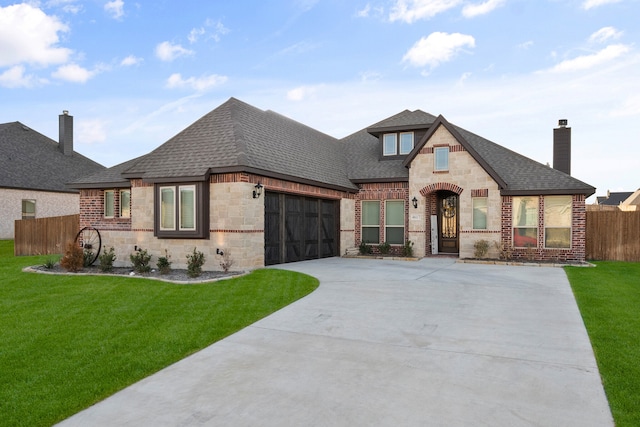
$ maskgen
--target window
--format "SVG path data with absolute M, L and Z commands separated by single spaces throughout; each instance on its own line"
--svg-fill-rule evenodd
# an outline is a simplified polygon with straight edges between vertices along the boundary
M 513 204 L 512 209 L 513 215 L 512 219 L 513 223 L 513 237 L 514 247 L 537 247 L 538 221 L 538 197 L 513 197 Z
M 374 244 L 379 244 L 380 218 L 380 201 L 361 201 L 361 217 L 362 231 L 361 236 L 362 242 Z
M 155 235 L 161 238 L 208 238 L 209 228 L 209 190 L 208 182 L 200 182 L 196 183 L 174 184 L 156 184 L 155 195 L 156 202 L 155 209 Z
M 383 137 L 383 155 L 388 156 L 397 155 L 397 134 L 385 134 Z
M 120 209 L 119 216 L 122 218 L 129 218 L 131 214 L 130 210 L 131 190 L 120 190 Z
M 434 170 L 439 171 L 445 171 L 449 169 L 449 147 L 437 147 L 433 150 L 435 155 L 434 158 L 435 159 Z
M 545 237 L 545 248 L 564 249 L 570 249 L 571 245 L 572 202 L 572 196 L 546 196 L 544 199 L 544 215 Z
M 107 218 L 113 218 L 114 216 L 115 209 L 114 208 L 115 199 L 114 198 L 114 191 L 112 190 L 105 190 L 104 193 L 104 217 Z
M 472 197 L 473 221 L 472 228 L 476 230 L 483 230 L 487 229 L 487 197 Z
M 402 155 L 409 154 L 412 150 L 414 146 L 413 133 L 411 132 L 407 132 L 409 133 L 401 133 L 400 136 L 400 148 L 399 153 Z
M 390 244 L 400 245 L 404 244 L 404 230 L 405 208 L 404 200 L 390 200 L 385 202 L 385 241 Z
M 34 200 L 27 199 L 23 199 L 22 202 L 22 219 L 35 219 L 35 209 L 36 201 Z

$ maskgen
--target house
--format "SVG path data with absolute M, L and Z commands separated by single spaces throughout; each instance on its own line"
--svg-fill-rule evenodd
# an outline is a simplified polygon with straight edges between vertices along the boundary
M 83 176 L 92 174 L 104 170 L 103 166 L 75 152 L 73 148 L 73 117 L 65 111 L 59 118 L 60 140 L 56 142 L 19 122 L 15 122 L 0 124 L 0 201 L 0 239 L 14 239 L 14 220 L 79 214 L 79 191 L 65 185 Z
M 186 254 L 196 247 L 206 255 L 205 269 L 217 270 L 221 253 L 228 253 L 237 269 L 251 269 L 273 264 L 341 255 L 365 242 L 377 251 L 378 245 L 388 243 L 392 253 L 400 253 L 407 242 L 412 242 L 415 257 L 449 254 L 463 258 L 474 257 L 474 242 L 481 240 L 492 242 L 490 256 L 498 257 L 498 247 L 510 248 L 514 258 L 579 262 L 585 259 L 585 201 L 596 189 L 570 176 L 570 129 L 564 120 L 554 132 L 554 164 L 563 171 L 540 164 L 448 122 L 444 117 L 408 109 L 339 140 L 271 111 L 263 111 L 233 97 L 148 154 L 76 181 L 72 184 L 80 190 L 80 225 L 99 228 L 104 245 L 114 248 L 122 260 L 139 247 L 158 257 L 168 252 L 177 268 L 185 266 Z
M 599 210 L 610 210 L 635 211 L 640 210 L 640 189 L 634 192 L 613 192 L 607 191 L 607 196 L 598 196 L 596 199 L 596 204 L 588 209 Z

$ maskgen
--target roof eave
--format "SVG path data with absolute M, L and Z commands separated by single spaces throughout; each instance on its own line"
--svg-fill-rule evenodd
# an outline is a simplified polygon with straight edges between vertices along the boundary
M 503 196 L 521 196 L 544 195 L 584 195 L 585 197 L 589 197 L 595 193 L 595 188 L 591 187 L 592 188 L 574 189 L 525 189 L 527 190 L 519 189 L 521 190 L 515 189 L 512 190 L 508 189 L 501 189 L 500 194 Z

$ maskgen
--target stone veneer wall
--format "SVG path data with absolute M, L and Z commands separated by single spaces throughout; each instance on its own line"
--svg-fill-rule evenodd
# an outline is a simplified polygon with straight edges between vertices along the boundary
M 32 190 L 0 189 L 0 225 L 0 239 L 13 239 L 15 230 L 14 221 L 22 219 L 22 200 L 35 200 L 36 204 L 35 211 L 36 218 L 53 217 L 57 216 L 74 215 L 79 213 L 79 193 L 71 193 L 49 192 Z
M 257 199 L 252 198 L 254 187 L 259 181 L 264 187 L 263 191 L 275 191 L 331 199 L 341 199 L 341 240 L 349 241 L 349 230 L 353 230 L 353 226 L 349 224 L 347 215 L 353 203 L 354 194 L 244 173 L 230 173 L 210 176 L 210 228 L 209 239 L 159 239 L 154 236 L 154 186 L 141 180 L 131 180 L 131 219 L 106 219 L 103 214 L 103 190 L 82 190 L 81 195 L 81 224 L 94 226 L 100 230 L 104 247 L 113 247 L 118 257 L 115 264 L 119 266 L 130 266 L 129 255 L 139 248 L 146 249 L 152 256 L 152 267 L 160 256 L 165 256 L 165 249 L 170 256 L 173 268 L 186 268 L 186 256 L 195 247 L 205 255 L 204 270 L 217 271 L 222 270 L 219 264 L 223 258 L 215 252 L 220 250 L 229 254 L 234 262 L 231 270 L 248 270 L 264 267 L 264 196 Z
M 459 257 L 464 258 L 473 257 L 473 243 L 478 240 L 499 241 L 501 234 L 501 199 L 497 183 L 492 178 L 443 126 L 440 126 L 412 162 L 409 174 L 410 178 L 409 197 L 418 199 L 418 209 L 411 209 L 412 213 L 409 217 L 410 239 L 415 242 L 414 253 L 419 256 L 427 256 L 432 254 L 431 235 L 431 214 L 436 215 L 438 210 L 436 192 L 446 190 L 459 194 Z M 487 230 L 473 230 L 472 225 L 472 197 L 487 197 Z M 447 171 L 434 171 L 434 151 L 435 147 L 449 147 L 449 167 Z M 490 256 L 497 256 L 497 251 L 492 246 Z

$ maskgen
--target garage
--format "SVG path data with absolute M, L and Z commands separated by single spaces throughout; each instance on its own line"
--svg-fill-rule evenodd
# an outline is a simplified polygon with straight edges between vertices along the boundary
M 339 201 L 271 192 L 265 192 L 265 265 L 270 265 L 314 259 L 339 256 Z

